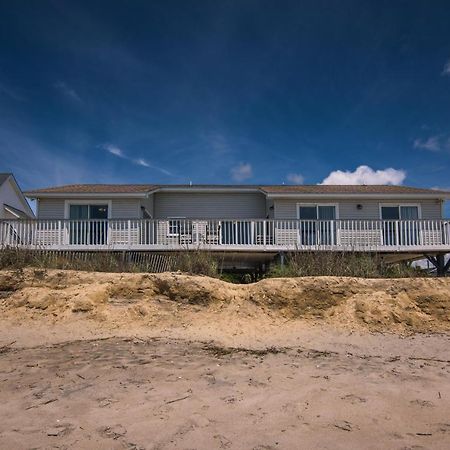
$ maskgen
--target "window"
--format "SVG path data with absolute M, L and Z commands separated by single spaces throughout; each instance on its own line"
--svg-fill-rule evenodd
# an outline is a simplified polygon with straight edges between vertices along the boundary
M 392 205 L 380 205 L 381 217 L 382 220 L 415 220 L 419 219 L 420 213 L 418 205 Z
M 168 235 L 173 236 L 177 236 L 179 235 L 180 227 L 180 221 L 178 220 L 173 219 L 168 221 Z
M 298 218 L 301 220 L 335 220 L 337 217 L 337 205 L 314 204 L 308 205 L 299 205 L 298 210 Z
M 308 246 L 320 244 L 325 245 L 333 245 L 336 241 L 336 226 L 333 222 L 337 217 L 337 204 L 298 204 L 298 218 L 302 221 L 299 225 L 300 244 Z
M 108 225 L 106 220 L 108 217 L 109 205 L 100 203 L 90 204 L 81 204 L 76 203 L 68 205 L 68 214 L 70 220 L 68 224 L 69 238 L 69 242 L 74 245 L 106 245 L 108 238 Z
M 98 219 L 108 219 L 108 205 L 95 204 L 91 205 L 75 204 L 70 204 L 69 213 L 69 219 L 77 220 Z
M 420 225 L 417 220 L 420 218 L 420 210 L 419 205 L 397 204 L 382 204 L 380 207 L 380 215 L 383 222 L 382 227 L 384 245 L 416 245 L 419 241 L 419 229 Z

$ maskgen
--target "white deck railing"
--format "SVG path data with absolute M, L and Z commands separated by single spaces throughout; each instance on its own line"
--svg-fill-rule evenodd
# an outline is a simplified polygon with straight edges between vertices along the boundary
M 320 221 L 255 219 L 249 220 L 170 219 L 166 220 L 125 219 L 91 220 L 39 220 L 0 220 L 0 246 L 10 246 L 24 248 L 58 250 L 107 250 L 169 250 L 202 248 L 214 250 L 328 250 L 360 251 L 450 251 L 450 220 L 328 220 Z

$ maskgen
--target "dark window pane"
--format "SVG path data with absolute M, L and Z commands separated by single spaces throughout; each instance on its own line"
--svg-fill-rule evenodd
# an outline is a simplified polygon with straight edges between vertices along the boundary
M 406 220 L 416 220 L 419 218 L 418 211 L 418 207 L 416 206 L 401 206 L 400 209 L 400 215 L 401 219 Z
M 90 219 L 107 219 L 108 217 L 108 206 L 106 205 L 90 205 Z
M 70 209 L 69 216 L 70 219 L 81 220 L 90 218 L 89 217 L 89 209 L 88 205 L 70 205 Z
M 318 216 L 319 220 L 332 220 L 336 219 L 336 210 L 335 206 L 320 206 L 319 204 L 318 209 Z
M 384 220 L 397 220 L 400 218 L 399 215 L 399 208 L 396 206 L 384 206 L 382 207 L 381 208 L 381 218 Z
M 317 220 L 317 210 L 316 206 L 300 206 L 299 209 L 299 218 L 302 220 Z

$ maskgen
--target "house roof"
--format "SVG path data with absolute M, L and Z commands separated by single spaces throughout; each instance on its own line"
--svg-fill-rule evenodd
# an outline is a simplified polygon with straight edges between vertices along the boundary
M 377 195 L 386 196 L 424 196 L 438 198 L 450 198 L 450 192 L 445 191 L 403 186 L 379 185 L 216 185 L 171 185 L 141 184 L 73 184 L 46 188 L 25 192 L 28 197 L 72 196 L 76 195 L 87 196 L 99 195 L 128 196 L 144 196 L 151 192 L 158 191 L 175 191 L 179 192 L 192 191 L 207 191 L 211 192 L 220 191 L 247 191 L 262 192 L 269 196 L 300 196 L 304 195 L 335 196 L 339 195 L 360 196 L 373 196 Z
M 296 186 L 290 185 L 276 185 L 272 186 L 261 186 L 261 189 L 268 193 L 282 193 L 305 194 L 437 194 L 450 194 L 450 192 L 405 186 L 379 185 L 294 185 Z
M 25 195 L 30 196 L 41 194 L 49 194 L 56 193 L 54 194 L 75 193 L 100 194 L 124 194 L 147 193 L 159 187 L 157 185 L 145 184 L 73 184 L 71 185 L 67 185 L 44 188 L 26 192 Z
M 10 173 L 0 173 L 0 187 L 12 174 Z
M 34 213 L 29 204 L 15 178 L 12 173 L 0 173 L 0 187 L 4 185 L 5 182 L 9 180 L 11 184 L 13 189 L 16 193 L 19 200 L 23 206 L 23 210 L 20 210 L 9 205 L 3 204 L 5 208 L 10 208 L 9 212 L 14 215 L 21 214 L 26 217 L 34 217 Z

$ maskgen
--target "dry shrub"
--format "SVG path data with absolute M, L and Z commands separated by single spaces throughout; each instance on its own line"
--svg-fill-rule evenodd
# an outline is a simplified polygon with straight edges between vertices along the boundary
M 371 278 L 399 278 L 419 276 L 426 276 L 426 272 L 404 263 L 390 264 L 386 264 L 376 255 L 366 253 L 346 252 L 296 252 L 286 255 L 286 260 L 284 265 L 278 265 L 272 266 L 268 274 L 269 277 L 292 277 L 315 276 L 341 276 Z
M 57 252 L 37 250 L 26 250 L 14 248 L 5 248 L 0 250 L 0 269 L 21 269 L 27 267 L 34 267 L 46 269 L 56 269 L 107 272 L 153 272 L 152 267 L 151 260 L 136 260 L 126 254 L 118 252 Z
M 171 271 L 178 271 L 191 274 L 202 275 L 213 277 L 219 277 L 219 262 L 217 257 L 213 256 L 210 252 L 197 250 L 190 251 L 180 252 L 173 255 L 172 254 L 170 266 Z
M 33 267 L 49 269 L 59 269 L 104 272 L 148 272 L 179 271 L 192 274 L 205 275 L 213 277 L 219 276 L 219 260 L 209 252 L 192 250 L 171 254 L 153 254 L 146 258 L 141 254 L 134 252 L 114 252 L 110 251 L 98 252 L 56 252 L 36 250 L 25 250 L 14 248 L 5 248 L 0 250 L 0 269 L 19 269 L 27 267 Z

